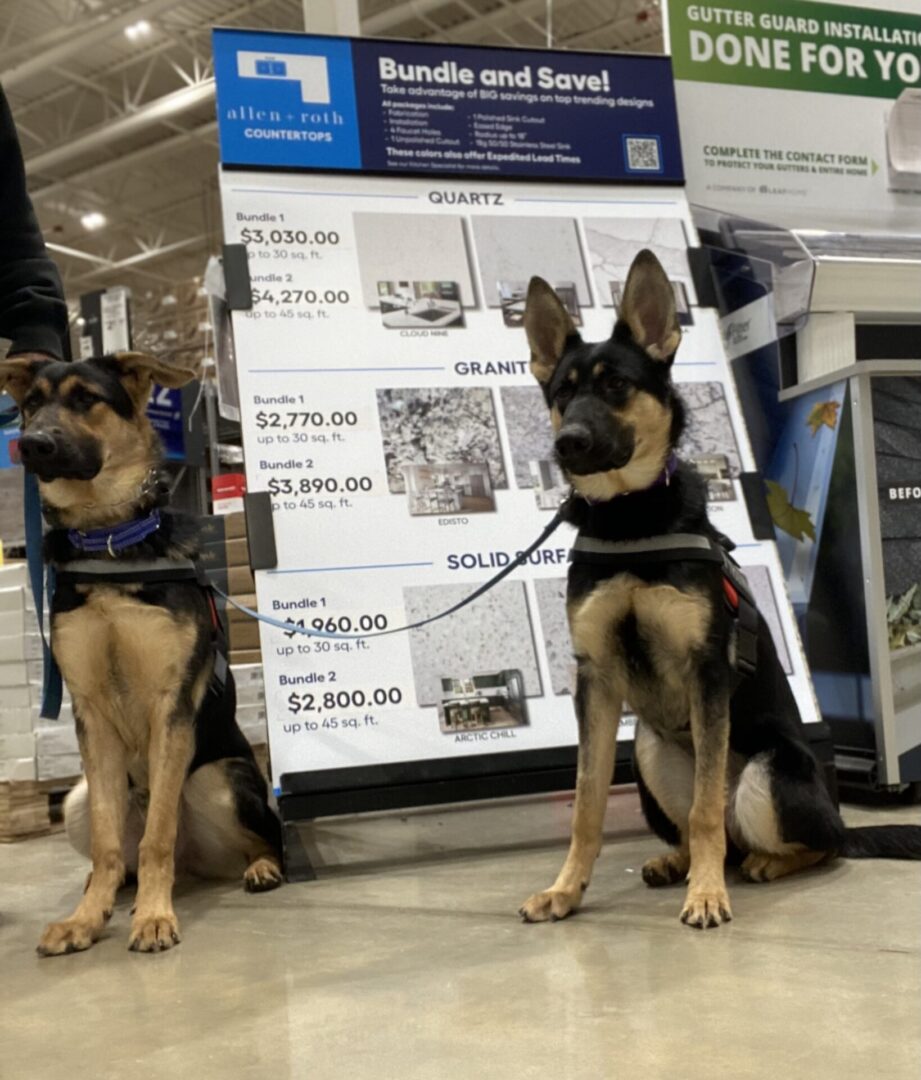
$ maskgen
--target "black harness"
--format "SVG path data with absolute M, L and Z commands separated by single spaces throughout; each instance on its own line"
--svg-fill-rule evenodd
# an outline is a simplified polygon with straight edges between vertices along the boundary
M 702 561 L 718 564 L 721 568 L 724 599 L 733 621 L 732 644 L 730 660 L 738 681 L 755 673 L 757 660 L 758 611 L 747 580 L 738 565 L 722 545 L 710 537 L 688 533 L 668 534 L 636 541 L 608 541 L 584 536 L 579 533 L 569 554 L 569 561 L 575 564 L 586 564 L 606 570 L 606 576 L 633 570 L 642 565 L 684 561 Z
M 227 640 L 224 624 L 217 606 L 214 589 L 200 563 L 191 559 L 173 559 L 162 557 L 153 559 L 79 559 L 53 564 L 55 585 L 144 585 L 174 583 L 196 583 L 205 593 L 210 610 L 214 663 L 209 692 L 219 697 L 223 695 L 226 686 L 229 666 Z

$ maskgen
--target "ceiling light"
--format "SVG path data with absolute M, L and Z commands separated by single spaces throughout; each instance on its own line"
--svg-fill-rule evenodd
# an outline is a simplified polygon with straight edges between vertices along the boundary
M 83 227 L 89 231 L 94 231 L 99 229 L 106 225 L 107 221 L 105 215 L 97 211 L 91 211 L 82 215 L 80 220 Z
M 167 294 L 162 296 L 161 301 L 162 306 L 171 306 L 176 305 L 178 301 L 176 296 L 171 294 Z
M 146 20 L 139 20 L 139 21 L 126 27 L 124 32 L 126 37 L 131 41 L 136 41 L 150 34 L 152 28 L 150 23 Z

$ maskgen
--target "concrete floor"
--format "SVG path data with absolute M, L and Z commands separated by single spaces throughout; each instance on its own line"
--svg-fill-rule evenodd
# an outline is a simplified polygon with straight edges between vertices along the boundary
M 642 834 L 634 794 L 612 796 L 611 833 L 582 913 L 567 922 L 531 926 L 519 924 L 514 911 L 529 893 L 550 884 L 560 864 L 570 811 L 565 797 L 323 823 L 313 832 L 312 851 L 325 868 L 319 881 L 253 897 L 231 884 L 183 884 L 175 902 L 185 939 L 178 949 L 154 956 L 126 952 L 131 894 L 123 893 L 106 937 L 87 953 L 40 961 L 33 948 L 45 922 L 69 912 L 78 897 L 86 867 L 60 835 L 0 848 L 0 1076 L 5 1080 L 278 1078 L 408 1080 L 640 1078 L 838 1080 L 880 1075 L 889 1080 L 918 1080 L 921 1057 L 921 875 L 917 864 L 843 862 L 767 886 L 729 880 L 735 918 L 731 925 L 701 933 L 678 924 L 681 889 L 648 890 L 638 876 L 642 861 L 660 845 Z M 849 823 L 920 820 L 919 810 L 850 810 Z

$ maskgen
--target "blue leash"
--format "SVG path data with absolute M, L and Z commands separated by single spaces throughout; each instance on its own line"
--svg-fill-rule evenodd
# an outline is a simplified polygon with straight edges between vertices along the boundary
M 34 476 L 24 470 L 24 514 L 27 567 L 39 629 L 42 639 L 43 663 L 43 680 L 41 714 L 42 718 L 57 719 L 60 713 L 63 691 L 61 673 L 53 657 L 44 629 L 44 603 L 47 595 L 49 603 L 54 591 L 54 570 L 52 566 L 45 567 L 43 556 L 43 523 L 41 505 L 37 482 Z M 19 423 L 18 407 L 0 413 L 0 429 Z

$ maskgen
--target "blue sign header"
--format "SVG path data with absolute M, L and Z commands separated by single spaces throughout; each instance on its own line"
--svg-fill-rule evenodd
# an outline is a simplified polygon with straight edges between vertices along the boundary
M 296 34 L 218 29 L 213 36 L 221 158 L 223 165 L 408 173 L 471 174 L 484 176 L 632 182 L 684 183 L 670 59 L 666 57 L 597 54 L 405 43 Z

